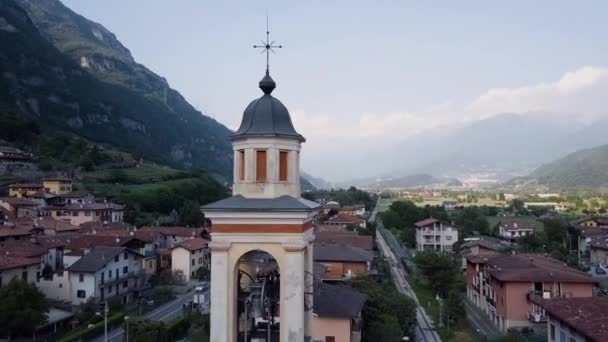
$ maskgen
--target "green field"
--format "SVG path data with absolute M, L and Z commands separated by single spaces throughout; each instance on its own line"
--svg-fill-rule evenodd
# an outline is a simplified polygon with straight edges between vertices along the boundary
M 504 201 L 500 201 L 489 198 L 480 198 L 475 202 L 470 203 L 466 202 L 458 203 L 458 206 L 462 206 L 466 207 L 471 206 L 490 206 L 503 207 L 507 205 Z M 455 199 L 447 198 L 439 197 L 441 198 L 427 198 L 420 202 L 415 202 L 417 206 L 421 206 L 423 207 L 427 205 L 434 206 L 442 206 L 444 201 L 455 201 Z

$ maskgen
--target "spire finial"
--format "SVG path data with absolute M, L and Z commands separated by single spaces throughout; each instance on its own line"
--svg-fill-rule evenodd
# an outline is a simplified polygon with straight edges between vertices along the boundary
M 282 45 L 275 45 L 275 41 L 270 41 L 269 20 L 268 13 L 267 11 L 266 20 L 266 41 L 261 41 L 262 45 L 253 45 L 254 48 L 262 48 L 262 53 L 266 52 L 266 74 L 260 82 L 259 86 L 263 90 L 265 94 L 270 94 L 274 88 L 277 86 L 270 76 L 269 71 L 269 60 L 270 52 L 275 53 L 275 48 L 282 48 Z

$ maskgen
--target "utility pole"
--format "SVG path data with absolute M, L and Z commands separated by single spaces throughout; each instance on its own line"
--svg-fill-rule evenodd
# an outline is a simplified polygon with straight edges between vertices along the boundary
M 442 298 L 441 298 L 438 293 L 436 296 L 436 300 L 438 301 L 439 307 L 439 326 L 440 328 L 443 327 L 443 305 Z
M 107 342 L 108 340 L 108 325 L 107 316 L 109 309 L 107 300 L 105 300 L 104 303 L 104 342 Z

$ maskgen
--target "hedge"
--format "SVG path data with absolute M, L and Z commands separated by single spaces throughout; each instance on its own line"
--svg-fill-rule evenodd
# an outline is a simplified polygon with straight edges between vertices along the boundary
M 90 328 L 84 327 L 75 333 L 71 333 L 64 337 L 58 340 L 58 342 L 73 342 L 90 339 L 98 336 L 104 333 L 104 319 L 95 324 Z M 119 326 L 123 323 L 125 312 L 118 312 L 108 317 L 108 331 L 115 327 Z
M 187 335 L 190 326 L 190 322 L 187 318 L 182 316 L 172 320 L 172 321 L 168 322 L 166 326 L 167 330 L 167 335 L 170 341 L 175 341 L 182 338 Z

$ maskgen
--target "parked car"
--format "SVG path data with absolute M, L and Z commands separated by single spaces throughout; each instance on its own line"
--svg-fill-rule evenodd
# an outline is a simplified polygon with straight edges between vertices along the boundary
M 595 273 L 599 275 L 605 275 L 607 274 L 606 270 L 599 265 L 596 265 L 595 269 Z

